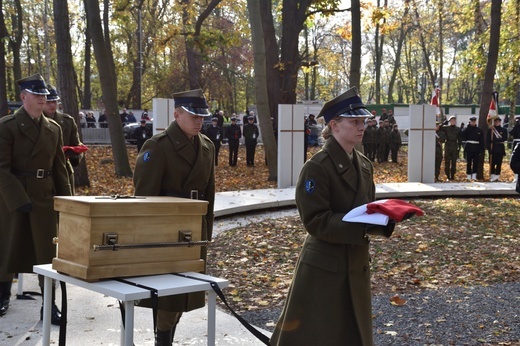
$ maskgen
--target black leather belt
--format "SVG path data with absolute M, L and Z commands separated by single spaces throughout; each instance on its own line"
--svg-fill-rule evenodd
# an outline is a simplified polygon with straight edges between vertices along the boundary
M 28 177 L 32 177 L 40 179 L 49 177 L 52 175 L 52 171 L 43 169 L 31 170 L 22 170 L 14 169 L 13 168 L 12 173 L 17 176 Z

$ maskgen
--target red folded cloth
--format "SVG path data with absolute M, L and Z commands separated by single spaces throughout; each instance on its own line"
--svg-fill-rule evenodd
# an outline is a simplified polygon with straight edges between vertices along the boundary
M 402 221 L 408 214 L 414 214 L 418 216 L 424 215 L 424 212 L 420 208 L 402 200 L 394 199 L 383 200 L 374 202 L 367 204 L 367 214 L 380 213 L 388 216 L 392 219 L 398 222 Z
M 63 151 L 71 150 L 78 154 L 85 152 L 88 150 L 88 147 L 84 145 L 80 145 L 78 146 L 63 146 Z

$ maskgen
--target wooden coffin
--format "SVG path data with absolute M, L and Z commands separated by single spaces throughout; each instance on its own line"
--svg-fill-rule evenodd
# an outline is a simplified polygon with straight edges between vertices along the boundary
M 208 202 L 174 197 L 152 197 L 118 198 L 87 196 L 74 196 L 72 197 L 55 197 L 55 210 L 59 212 L 59 223 L 57 257 L 53 259 L 52 267 L 57 271 L 92 282 L 107 278 L 136 276 L 191 271 L 199 272 L 204 270 L 205 264 L 201 256 L 201 234 L 203 217 L 206 213 Z

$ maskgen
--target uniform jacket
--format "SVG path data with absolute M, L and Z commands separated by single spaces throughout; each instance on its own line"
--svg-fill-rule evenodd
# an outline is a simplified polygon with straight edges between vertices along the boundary
M 192 190 L 198 190 L 199 199 L 209 201 L 208 209 L 202 223 L 202 240 L 211 240 L 212 235 L 214 212 L 215 179 L 214 170 L 214 146 L 210 139 L 200 133 L 196 138 L 197 150 L 176 122 L 172 122 L 164 132 L 155 135 L 144 144 L 137 158 L 134 174 L 135 196 L 172 196 L 189 198 Z M 159 298 L 159 309 L 179 312 L 191 310 L 205 306 L 205 296 L 204 291 L 192 294 L 188 294 Z M 201 247 L 201 258 L 206 259 L 206 247 Z
M 343 222 L 342 217 L 353 208 L 375 200 L 375 187 L 373 181 L 373 168 L 371 162 L 355 149 L 352 162 L 334 138 L 330 137 L 326 142 L 322 150 L 305 163 L 296 186 L 296 204 L 305 229 L 308 233 L 298 260 L 294 276 L 285 305 L 271 340 L 272 345 L 373 345 L 372 326 L 371 291 L 369 264 L 369 241 L 367 233 L 374 229 L 365 224 Z
M 520 145 L 516 145 L 511 156 L 510 163 L 510 167 L 516 175 L 520 173 Z
M 250 124 L 248 123 L 244 125 L 243 130 L 243 135 L 247 143 L 248 142 L 256 142 L 259 136 L 259 132 L 258 127 L 254 124 Z
M 59 124 L 62 130 L 63 140 L 63 146 L 77 146 L 82 145 L 79 136 L 78 132 L 78 128 L 75 121 L 73 117 L 67 114 L 63 113 L 57 111 L 51 118 Z M 67 170 L 69 174 L 69 181 L 72 188 L 74 183 L 74 172 L 73 167 L 69 160 L 66 160 Z
M 447 125 L 449 126 L 443 126 L 442 128 L 446 135 L 445 151 L 457 151 L 460 143 L 460 131 L 461 131 L 459 127 L 455 126 Z
M 483 133 L 482 129 L 477 126 L 468 125 L 465 129 L 461 131 L 461 139 L 465 144 L 465 151 L 471 153 L 479 153 L 484 151 L 484 142 Z
M 223 131 L 221 127 L 217 126 L 210 125 L 206 130 L 206 134 L 215 145 L 220 145 L 223 139 Z
M 71 192 L 65 161 L 65 157 L 62 150 L 63 142 L 60 126 L 56 122 L 41 115 L 40 131 L 22 106 L 13 116 L 6 116 L 0 119 L 0 270 L 9 273 L 26 272 L 33 273 L 33 265 L 50 263 L 56 254 L 56 249 L 52 242 L 53 237 L 57 237 L 57 214 L 54 210 L 54 195 L 69 196 Z M 53 173 L 49 176 L 41 178 L 14 175 L 13 170 L 36 172 L 39 168 Z M 29 203 L 33 206 L 30 213 L 21 213 L 16 210 Z
M 229 144 L 238 144 L 239 140 L 242 136 L 242 134 L 241 130 L 239 126 L 235 124 L 236 125 L 230 125 L 226 128 L 225 135 L 228 140 Z
M 443 142 L 444 144 L 446 140 L 446 136 L 444 131 L 439 130 L 437 131 L 436 132 L 436 154 L 438 153 L 442 154 L 442 148 Z
M 506 155 L 504 143 L 508 140 L 508 134 L 506 129 L 500 126 L 494 126 L 494 128 L 499 135 L 498 137 L 493 131 L 493 136 L 492 134 L 493 128 L 488 130 L 488 150 L 493 154 Z

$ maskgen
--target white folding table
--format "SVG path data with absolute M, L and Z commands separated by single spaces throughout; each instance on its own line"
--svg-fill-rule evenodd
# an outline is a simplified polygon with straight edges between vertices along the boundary
M 44 276 L 43 336 L 42 346 L 50 346 L 51 296 L 52 279 L 61 281 L 118 299 L 124 303 L 125 313 L 124 327 L 121 328 L 121 345 L 129 346 L 133 345 L 134 313 L 134 301 L 149 298 L 151 294 L 150 290 L 115 280 L 104 280 L 90 283 L 83 280 L 59 273 L 53 269 L 51 264 L 33 266 L 34 272 Z M 207 344 L 214 346 L 215 340 L 216 294 L 211 287 L 209 282 L 201 281 L 177 275 L 166 274 L 158 275 L 124 278 L 124 280 L 158 290 L 158 297 L 204 291 L 208 291 L 208 331 Z M 216 282 L 221 289 L 227 287 L 229 282 L 227 280 L 193 272 L 180 273 L 188 276 Z

